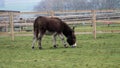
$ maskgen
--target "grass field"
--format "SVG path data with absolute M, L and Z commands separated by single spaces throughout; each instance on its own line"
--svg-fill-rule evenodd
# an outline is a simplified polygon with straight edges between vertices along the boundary
M 108 25 L 105 25 L 101 24 L 103 25 L 98 24 L 96 27 L 96 30 L 99 31 L 107 31 L 116 30 L 120 30 L 120 24 L 111 24 L 108 28 Z M 93 27 L 89 26 L 91 25 L 85 26 L 83 26 L 78 24 L 75 30 L 77 31 L 75 32 L 89 32 L 93 31 Z
M 61 43 L 62 43 L 59 38 L 57 43 L 59 44 L 58 48 L 54 49 L 52 46 L 52 43 L 51 36 L 44 36 L 42 43 L 43 47 L 43 50 L 39 50 L 37 46 L 37 43 L 34 50 L 31 49 L 32 38 L 31 36 L 23 37 L 15 37 L 15 41 L 11 41 L 10 38 L 11 37 L 1 37 L 0 35 L 0 68 L 120 68 L 120 35 L 119 33 L 117 34 L 97 34 L 97 40 L 94 40 L 92 35 L 77 35 L 77 45 L 79 45 L 75 48 L 70 48 L 72 47 L 66 48 L 65 49 Z

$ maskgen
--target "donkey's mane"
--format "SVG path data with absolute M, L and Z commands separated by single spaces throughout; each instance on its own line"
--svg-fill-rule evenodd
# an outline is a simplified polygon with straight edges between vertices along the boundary
M 59 20 L 62 24 L 63 26 L 62 30 L 63 28 L 62 32 L 67 38 L 70 34 L 71 36 L 72 31 L 73 31 L 65 22 L 60 19 L 56 17 L 54 17 L 52 18 Z
M 70 34 L 71 36 L 71 34 L 73 30 L 64 22 L 63 23 L 63 33 L 67 38 Z

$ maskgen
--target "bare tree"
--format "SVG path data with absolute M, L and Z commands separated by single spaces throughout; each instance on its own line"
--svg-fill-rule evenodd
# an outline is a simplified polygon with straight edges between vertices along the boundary
M 120 8 L 120 0 L 43 0 L 36 6 L 35 6 L 34 10 L 39 11 L 45 11 L 56 10 L 54 11 L 61 10 L 84 10 L 99 9 L 113 9 Z

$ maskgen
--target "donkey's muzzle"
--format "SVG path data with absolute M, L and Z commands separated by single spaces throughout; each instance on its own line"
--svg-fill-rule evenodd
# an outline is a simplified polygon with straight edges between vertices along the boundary
M 75 44 L 72 45 L 73 48 L 77 46 L 76 42 Z

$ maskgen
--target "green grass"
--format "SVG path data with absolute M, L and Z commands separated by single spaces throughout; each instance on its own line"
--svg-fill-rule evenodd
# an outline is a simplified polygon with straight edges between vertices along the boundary
M 0 68 L 120 68 L 120 34 L 97 34 L 97 38 L 98 39 L 94 40 L 92 35 L 77 35 L 77 45 L 79 45 L 75 48 L 70 48 L 72 47 L 66 48 L 65 49 L 61 43 L 62 43 L 59 38 L 57 43 L 59 44 L 59 45 L 57 49 L 55 49 L 52 47 L 52 43 L 51 36 L 44 36 L 42 43 L 43 47 L 43 50 L 39 50 L 37 44 L 36 45 L 34 50 L 31 49 L 32 37 L 15 37 L 15 41 L 11 41 L 10 38 L 11 37 L 1 37 L 0 35 Z

